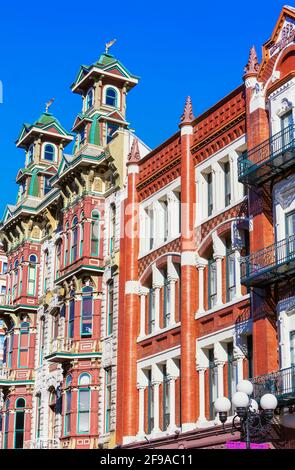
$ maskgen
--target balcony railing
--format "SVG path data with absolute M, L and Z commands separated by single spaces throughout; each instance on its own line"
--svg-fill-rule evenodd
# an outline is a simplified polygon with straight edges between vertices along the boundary
M 0 369 L 0 380 L 8 380 L 11 372 L 11 369 L 5 368 L 1 366 Z
M 70 352 L 72 349 L 73 345 L 73 341 L 72 339 L 64 338 L 56 338 L 51 341 L 50 348 L 50 354 L 62 352 Z
M 259 401 L 263 394 L 270 393 L 276 395 L 279 405 L 284 405 L 295 404 L 295 366 L 274 372 L 256 377 L 251 380 L 254 389 L 253 394 L 254 399 L 259 402 Z
M 260 184 L 268 180 L 273 176 L 281 172 L 286 168 L 294 164 L 295 164 L 295 125 L 291 125 L 274 135 L 272 137 L 253 149 L 244 152 L 238 159 L 238 165 L 239 181 L 243 183 L 256 184 Z
M 246 257 L 242 257 L 240 261 L 241 267 L 241 282 L 244 284 L 256 286 L 261 286 L 272 283 L 273 281 L 287 278 L 295 269 L 295 235 L 292 235 Z
M 43 439 L 39 439 L 26 441 L 25 440 L 23 448 L 26 449 L 57 449 L 61 446 L 60 445 L 59 439 L 54 439 L 56 438 L 50 439 Z

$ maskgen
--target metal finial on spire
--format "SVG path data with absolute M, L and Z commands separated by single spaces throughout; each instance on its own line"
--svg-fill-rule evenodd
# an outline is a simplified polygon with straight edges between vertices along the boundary
M 105 53 L 108 54 L 109 48 L 116 43 L 117 39 L 114 39 L 105 44 Z
M 56 98 L 53 98 L 46 103 L 46 108 L 45 112 L 48 113 L 49 108 L 53 103 L 55 99 Z

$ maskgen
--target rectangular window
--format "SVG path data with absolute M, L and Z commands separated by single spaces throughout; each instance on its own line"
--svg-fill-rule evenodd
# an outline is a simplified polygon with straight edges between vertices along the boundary
M 106 370 L 105 368 L 105 431 L 107 434 L 110 430 L 111 404 L 112 386 L 111 384 L 112 380 L 112 377 L 111 368 L 107 368 Z
M 232 342 L 227 344 L 227 355 L 228 375 L 227 379 L 228 383 L 228 390 L 227 397 L 231 400 L 234 393 L 235 393 L 236 389 L 236 368 L 233 355 L 233 344 Z M 231 409 L 230 414 L 233 414 L 234 409 Z
M 212 213 L 213 211 L 213 189 L 212 176 L 212 172 L 207 175 L 207 189 L 208 207 L 208 215 L 209 217 Z
M 80 389 L 78 393 L 78 410 L 79 414 L 78 425 L 78 433 L 81 434 L 88 434 L 90 431 L 90 389 Z
M 45 176 L 44 179 L 44 195 L 45 195 L 49 192 L 50 192 L 52 188 L 51 185 L 50 181 L 51 177 Z
M 69 389 L 67 389 L 65 395 L 66 400 L 65 413 L 64 432 L 65 436 L 69 435 L 71 431 L 71 408 L 72 397 L 71 390 Z
M 291 367 L 294 367 L 295 365 L 295 331 L 293 330 L 294 331 L 290 331 L 290 363 Z
M 150 242 L 149 245 L 149 249 L 152 249 L 154 245 L 154 212 L 152 207 L 148 209 L 149 223 L 149 238 Z
M 107 335 L 109 335 L 113 333 L 113 321 L 114 301 L 114 288 L 113 281 L 110 281 L 107 286 Z
M 14 343 L 14 333 L 12 332 L 9 337 L 9 342 L 8 359 L 8 365 L 7 363 L 8 368 L 11 368 L 12 366 L 12 359 Z
M 20 411 L 16 411 L 15 416 L 15 433 L 14 437 L 15 439 L 14 446 L 17 450 L 19 447 L 19 449 L 23 448 L 24 439 L 25 419 L 25 414 L 24 410 Z
M 292 110 L 285 114 L 281 117 L 281 121 L 282 141 L 282 147 L 287 147 L 290 145 L 294 138 L 294 131 L 291 126 L 293 126 L 293 119 Z
M 152 371 L 148 370 L 148 419 L 148 433 L 149 435 L 152 431 L 154 426 L 154 397 L 152 381 Z
M 235 254 L 233 250 L 232 251 L 231 241 L 229 240 L 227 241 L 226 260 L 226 298 L 227 302 L 231 301 L 234 297 L 236 293 L 236 265 Z
M 84 146 L 84 144 L 86 140 L 86 135 L 85 128 L 83 128 L 80 133 L 79 136 L 79 146 L 80 148 L 83 144 Z
M 3 445 L 3 449 L 7 449 L 8 448 L 8 444 L 9 428 L 9 419 L 10 415 L 9 411 L 6 411 L 5 418 L 5 423 L 4 436 Z
M 58 279 L 60 275 L 60 271 L 61 257 L 61 242 L 58 242 L 56 246 L 56 279 Z
M 252 335 L 248 335 L 250 336 L 247 336 L 247 353 L 248 371 L 248 378 L 252 378 L 253 376 L 253 340 Z
M 92 329 L 93 307 L 93 298 L 92 293 L 82 294 L 82 305 L 81 326 L 81 336 L 84 337 L 91 337 L 92 335 Z
M 170 317 L 170 285 L 168 280 L 167 273 L 168 272 L 164 271 L 164 276 L 163 295 L 163 324 L 164 328 L 168 326 Z
M 118 129 L 118 125 L 108 123 L 107 126 L 107 143 L 109 143 L 113 138 L 114 134 Z
M 169 383 L 167 375 L 167 368 L 165 364 L 163 367 L 163 431 L 167 430 L 168 427 L 170 422 L 170 416 L 169 387 Z
M 35 283 L 36 271 L 36 267 L 34 266 L 29 266 L 28 275 L 28 295 L 33 296 L 35 296 Z
M 44 292 L 46 293 L 48 287 L 49 275 L 48 264 L 49 266 L 49 252 L 46 250 L 44 253 Z
M 110 207 L 110 239 L 109 244 L 110 242 L 109 248 L 110 254 L 113 253 L 115 241 L 115 232 L 116 214 L 116 209 L 114 204 L 113 203 Z
M 40 437 L 41 425 L 41 410 L 42 406 L 41 397 L 39 394 L 37 397 L 37 402 L 36 419 L 36 437 L 37 439 Z
M 3 265 L 2 270 L 2 274 L 6 274 L 7 272 L 7 262 L 4 262 Z
M 28 366 L 29 350 L 29 328 L 28 326 L 24 326 L 20 328 L 19 343 L 18 365 L 19 368 L 27 368 Z
M 152 333 L 154 331 L 155 323 L 155 293 L 153 288 L 150 288 L 149 290 L 148 301 L 148 334 Z
M 225 199 L 225 207 L 229 205 L 230 205 L 231 199 L 231 191 L 230 172 L 230 164 L 231 163 L 228 162 L 224 163 L 224 181 Z
M 217 299 L 217 277 L 216 260 L 212 259 L 208 261 L 208 303 L 209 309 L 214 307 L 216 303 Z
M 286 252 L 287 257 L 293 257 L 295 254 L 295 211 L 293 211 L 286 215 L 286 237 L 288 238 L 287 245 L 287 254 Z
M 84 256 L 83 255 L 83 250 L 84 234 L 84 225 L 82 222 L 80 229 L 80 257 Z
M 74 336 L 74 326 L 75 308 L 75 300 L 71 299 L 69 303 L 69 313 L 68 332 L 68 338 L 73 338 Z
M 168 210 L 168 203 L 167 199 L 162 201 L 163 215 L 163 224 L 164 222 L 163 231 L 163 237 L 165 243 L 168 239 L 169 220 L 168 217 L 169 217 Z
M 214 419 L 215 415 L 214 408 L 214 403 L 217 397 L 216 370 L 215 364 L 214 361 L 214 350 L 210 348 L 209 353 L 209 394 L 210 416 L 210 420 Z
M 78 229 L 79 228 L 75 227 L 72 232 L 72 241 L 71 258 L 71 262 L 72 262 L 76 261 L 77 257 L 78 243 Z

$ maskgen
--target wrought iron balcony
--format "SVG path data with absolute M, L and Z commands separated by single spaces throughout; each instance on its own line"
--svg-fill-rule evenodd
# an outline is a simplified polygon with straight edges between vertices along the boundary
M 240 182 L 251 184 L 262 184 L 285 169 L 295 164 L 295 125 L 291 125 L 274 135 L 272 137 L 253 149 L 244 152 L 238 159 L 238 177 Z
M 263 286 L 278 280 L 287 279 L 295 270 L 295 234 L 263 249 L 241 258 L 240 262 L 241 266 L 241 281 L 243 284 L 255 286 Z
M 253 394 L 254 399 L 259 402 L 261 397 L 267 393 L 272 393 L 277 397 L 279 406 L 287 406 L 295 403 L 295 366 L 274 372 L 256 377 L 251 380 L 254 389 Z

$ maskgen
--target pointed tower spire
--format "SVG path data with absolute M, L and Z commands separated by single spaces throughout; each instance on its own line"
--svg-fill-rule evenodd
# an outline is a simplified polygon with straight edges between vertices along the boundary
M 195 119 L 193 112 L 192 106 L 192 102 L 190 96 L 187 96 L 186 100 L 183 114 L 180 119 L 180 125 L 189 124 Z
M 138 142 L 138 139 L 135 137 L 132 144 L 130 152 L 128 156 L 128 163 L 132 164 L 133 163 L 138 163 L 138 162 L 140 159 L 140 154 Z
M 244 69 L 245 74 L 252 73 L 257 73 L 259 68 L 259 64 L 257 55 L 256 50 L 254 45 L 253 45 L 250 50 L 250 52 L 248 62 Z

